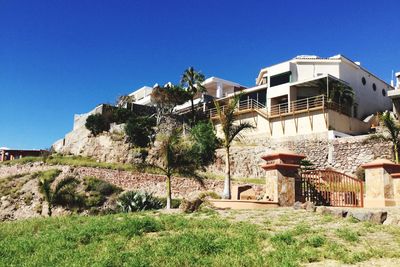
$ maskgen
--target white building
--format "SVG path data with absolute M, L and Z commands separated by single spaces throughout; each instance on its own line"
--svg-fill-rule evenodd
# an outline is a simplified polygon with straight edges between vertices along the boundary
M 387 96 L 387 92 L 393 89 L 390 85 L 361 66 L 360 62 L 354 62 L 341 55 L 337 55 L 329 58 L 323 58 L 316 56 L 298 56 L 291 60 L 268 67 L 261 70 L 256 80 L 256 84 L 260 86 L 264 85 L 267 89 L 267 106 L 272 106 L 281 103 L 287 102 L 289 107 L 291 102 L 320 94 L 327 94 L 324 88 L 320 88 L 318 81 L 322 79 L 329 80 L 338 80 L 352 88 L 355 94 L 355 112 L 352 113 L 358 118 L 362 119 L 379 111 L 383 111 L 391 108 L 391 101 Z
M 390 110 L 392 105 L 387 93 L 395 88 L 390 85 L 361 66 L 360 62 L 354 62 L 341 55 L 337 55 L 329 58 L 323 58 L 316 56 L 299 56 L 287 61 L 261 69 L 256 80 L 256 86 L 242 90 L 242 94 L 238 110 L 239 120 L 248 121 L 257 127 L 252 133 L 254 137 L 264 137 L 279 138 L 293 136 L 313 134 L 334 136 L 351 135 L 367 133 L 373 125 L 372 115 L 386 110 Z M 330 94 L 337 93 L 339 87 L 354 91 L 354 100 L 352 104 L 337 103 Z M 215 109 L 210 109 L 209 115 L 218 127 Z M 229 95 L 218 100 L 222 104 L 235 94 L 227 94 Z

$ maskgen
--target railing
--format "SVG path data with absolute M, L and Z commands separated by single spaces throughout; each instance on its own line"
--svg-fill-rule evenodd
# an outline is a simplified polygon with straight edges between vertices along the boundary
M 339 172 L 327 170 L 313 170 L 311 171 L 304 171 L 301 175 L 301 180 L 298 180 L 296 184 L 296 196 L 297 200 L 310 201 L 318 205 L 345 207 L 363 207 L 363 183 L 362 181 Z
M 290 102 L 290 105 L 288 102 L 271 106 L 268 110 L 265 106 L 254 99 L 250 99 L 244 100 L 239 102 L 236 111 L 251 110 L 255 110 L 263 112 L 267 117 L 271 117 L 287 115 L 295 113 L 325 108 L 333 110 L 351 117 L 351 106 L 346 106 L 340 105 L 334 102 L 329 101 L 325 95 L 319 95 L 317 96 L 311 97 Z M 206 111 L 208 116 L 211 118 L 217 117 L 217 108 L 211 108 Z M 224 106 L 220 106 L 223 112 L 226 108 L 225 104 Z
M 253 99 L 249 99 L 245 100 L 239 101 L 236 109 L 236 112 L 238 112 L 246 110 L 264 110 L 266 114 L 267 112 L 265 105 L 264 105 L 258 102 L 257 100 Z M 217 110 L 216 108 L 212 108 L 207 110 L 207 115 L 212 118 L 217 116 Z M 225 105 L 224 105 L 220 107 L 222 112 L 224 112 L 227 106 Z

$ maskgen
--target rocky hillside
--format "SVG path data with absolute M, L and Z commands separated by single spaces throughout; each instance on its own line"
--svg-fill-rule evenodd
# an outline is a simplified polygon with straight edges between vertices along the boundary
M 68 177 L 75 177 L 79 182 L 78 193 L 86 194 L 87 196 L 96 195 L 96 192 L 88 192 L 85 188 L 88 179 L 97 179 L 103 181 L 124 191 L 138 190 L 147 192 L 159 197 L 164 197 L 166 193 L 165 188 L 165 177 L 161 175 L 146 173 L 141 173 L 130 170 L 128 165 L 92 164 L 99 166 L 95 167 L 78 166 L 72 160 L 66 161 L 71 165 L 51 165 L 52 161 L 49 160 L 50 163 L 36 162 L 23 164 L 9 165 L 0 164 L 0 220 L 10 220 L 42 216 L 46 216 L 47 212 L 47 205 L 43 195 L 38 188 L 38 178 L 41 173 L 45 173 L 54 170 L 59 170 L 59 174 L 56 181 Z M 207 191 L 211 191 L 221 194 L 223 189 L 223 180 L 207 179 L 202 181 L 198 181 L 191 178 L 175 177 L 172 180 L 172 197 L 175 199 L 192 199 L 198 196 L 202 192 Z M 63 214 L 68 214 L 74 212 L 85 213 L 106 211 L 115 207 L 115 200 L 118 194 L 115 194 L 105 197 L 105 201 L 97 205 L 88 207 L 88 205 L 78 208 L 61 208 L 59 205 L 54 211 L 54 215 Z M 262 195 L 264 190 L 262 185 L 253 184 L 257 194 Z M 126 170 L 122 170 L 125 165 Z

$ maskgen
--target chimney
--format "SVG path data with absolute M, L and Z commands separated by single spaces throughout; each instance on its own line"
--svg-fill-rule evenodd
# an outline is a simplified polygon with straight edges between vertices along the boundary
M 400 89 L 400 72 L 396 72 L 398 73 L 395 73 L 396 79 L 396 89 Z

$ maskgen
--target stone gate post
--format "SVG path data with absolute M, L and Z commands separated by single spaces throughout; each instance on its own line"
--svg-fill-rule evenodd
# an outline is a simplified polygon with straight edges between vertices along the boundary
M 261 166 L 266 172 L 266 189 L 265 200 L 275 201 L 279 203 L 280 206 L 292 206 L 295 201 L 295 179 L 300 177 L 299 171 L 300 165 L 300 161 L 306 157 L 302 155 L 284 153 L 277 153 L 268 155 L 261 158 L 267 162 Z
M 396 206 L 400 205 L 400 165 L 385 159 L 379 159 L 360 166 L 365 169 L 365 194 L 364 207 L 377 207 Z

